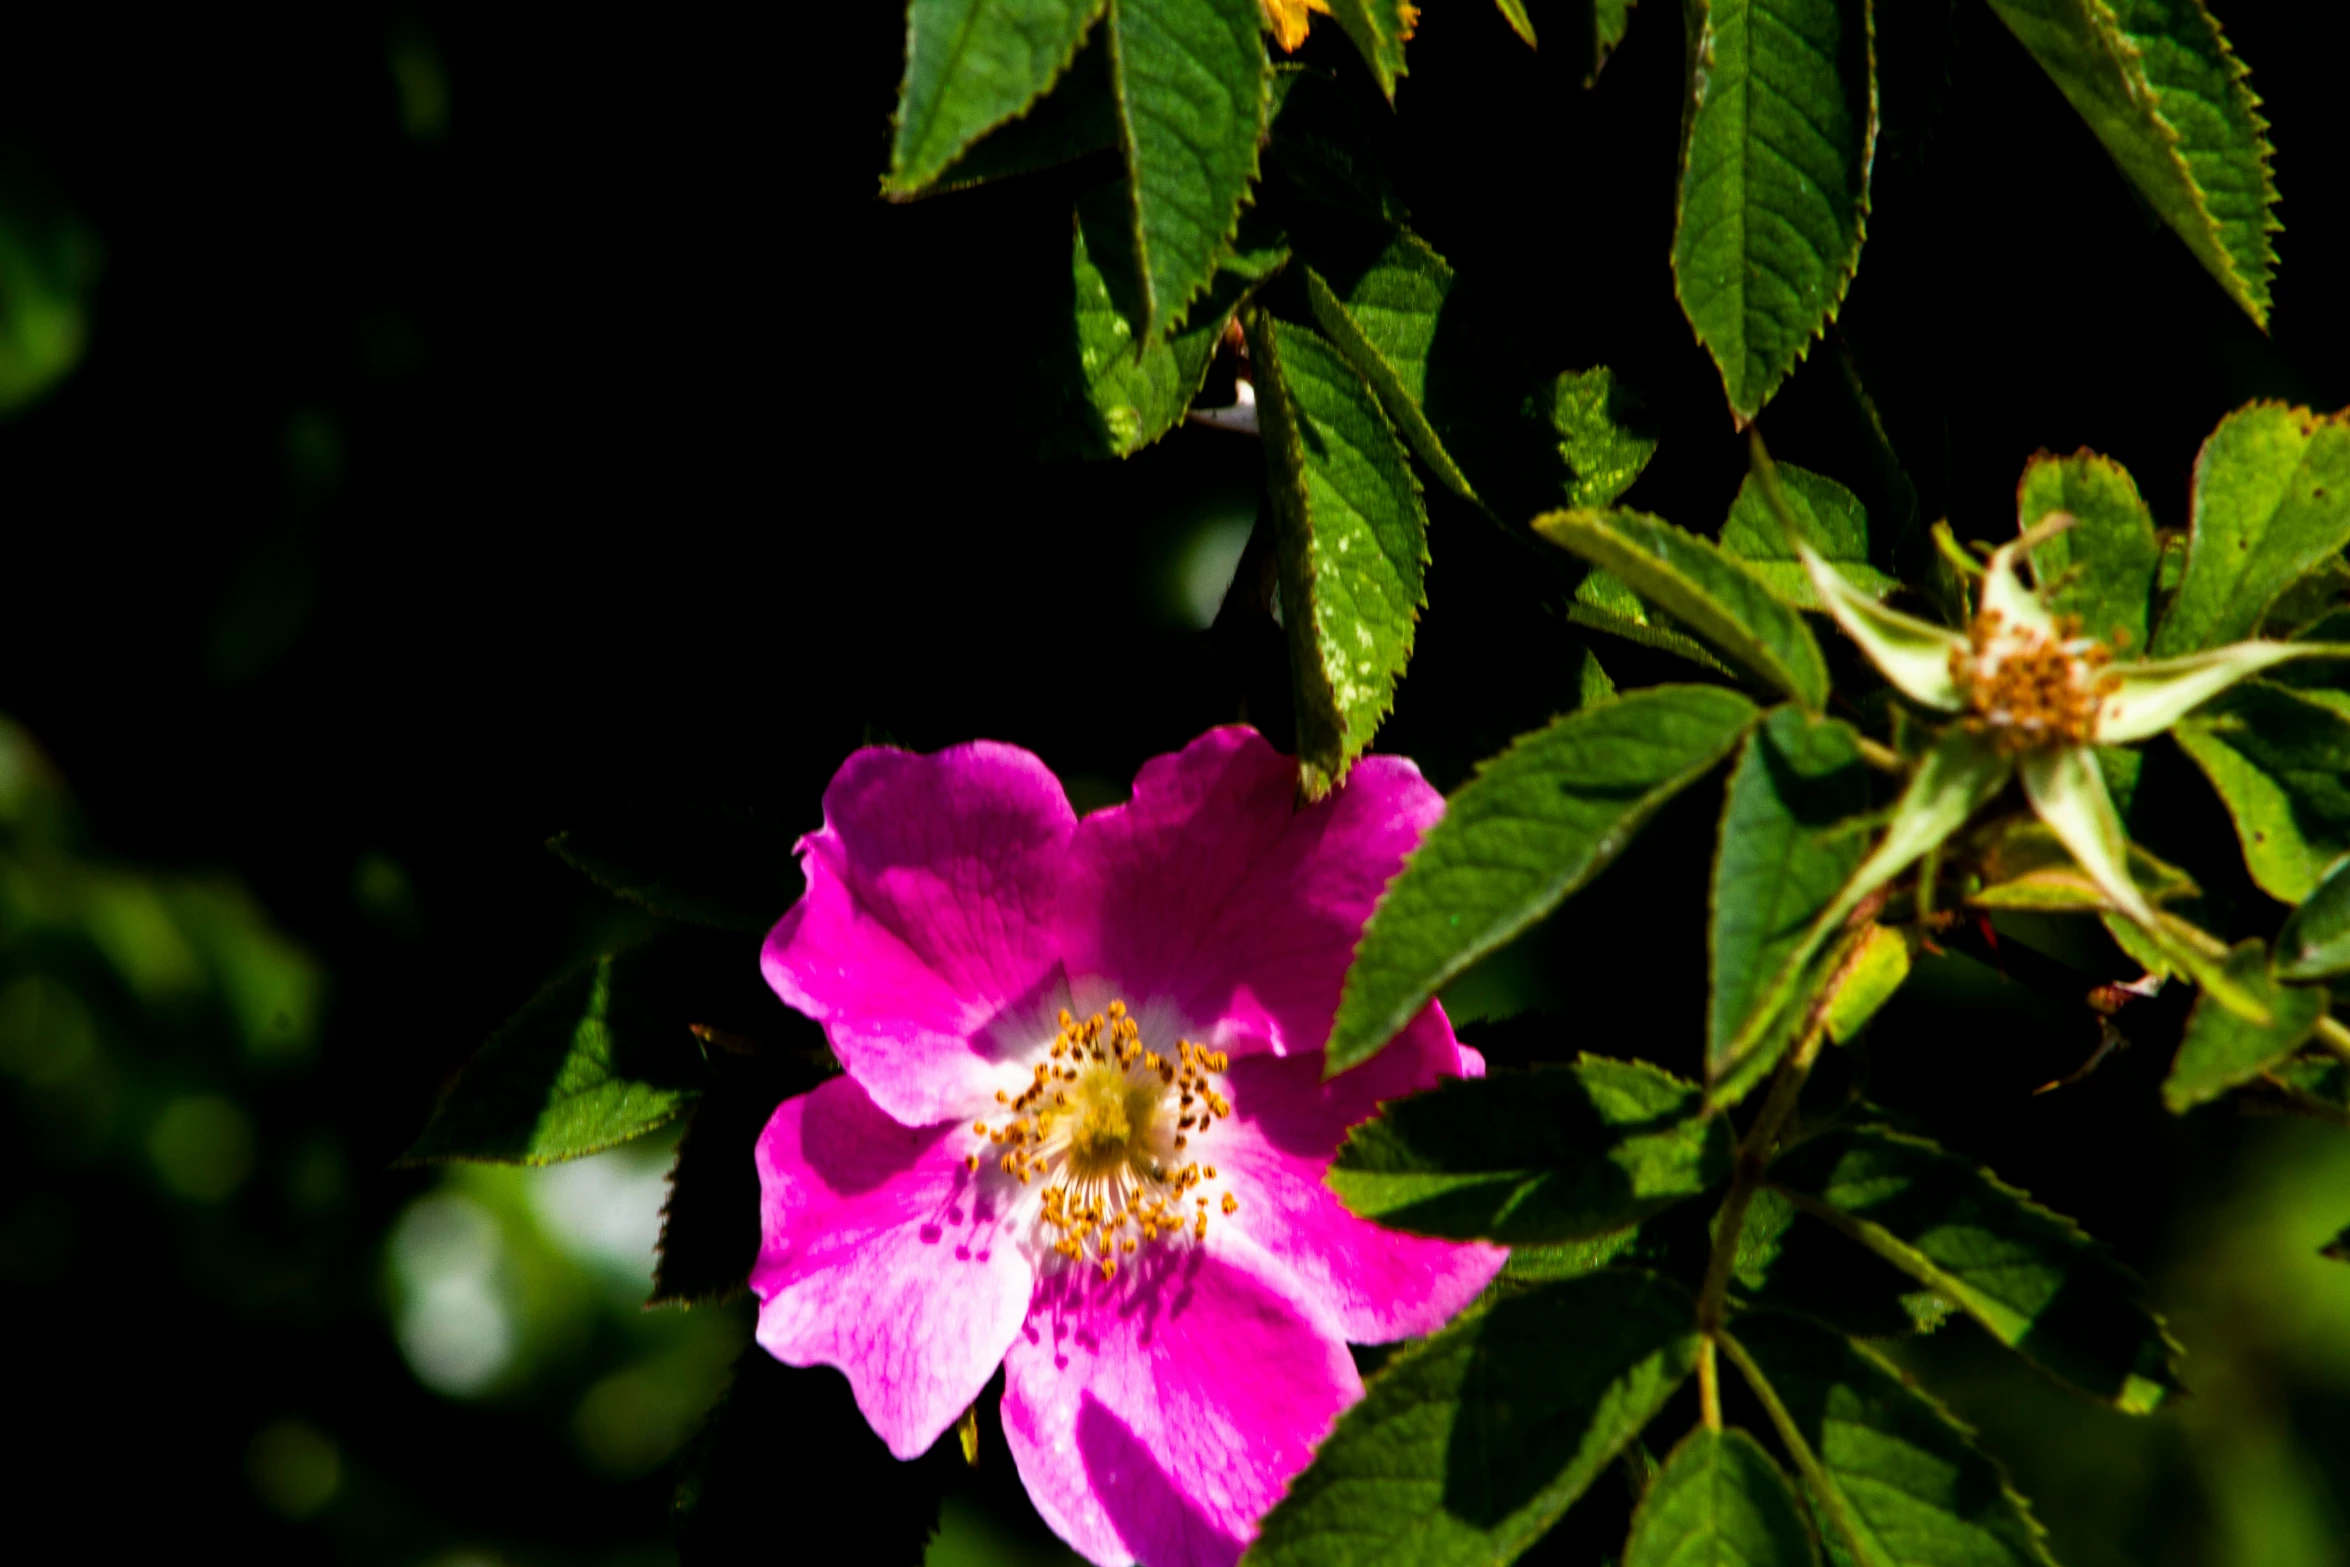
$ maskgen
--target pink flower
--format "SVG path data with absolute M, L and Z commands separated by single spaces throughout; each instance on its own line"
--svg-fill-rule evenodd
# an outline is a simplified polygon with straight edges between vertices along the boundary
M 1386 1232 L 1345 1212 L 1320 1181 L 1338 1142 L 1379 1103 L 1482 1068 L 1434 1004 L 1375 1060 L 1324 1084 L 1321 1054 L 1350 954 L 1378 894 L 1443 804 L 1408 761 L 1370 757 L 1330 799 L 1297 810 L 1295 766 L 1250 729 L 1225 727 L 1143 767 L 1130 803 L 1077 819 L 1052 772 L 1025 750 L 980 742 L 925 756 L 871 748 L 849 758 L 825 794 L 825 827 L 801 844 L 808 891 L 767 938 L 763 972 L 785 1001 L 823 1024 L 847 1074 L 780 1106 L 759 1140 L 764 1242 L 754 1273 L 759 1342 L 785 1363 L 839 1367 L 872 1427 L 901 1459 L 924 1453 L 1005 1366 L 1002 1423 L 1019 1472 L 1043 1518 L 1092 1561 L 1226 1567 L 1362 1385 L 1345 1345 L 1428 1333 L 1477 1295 L 1506 1254 Z

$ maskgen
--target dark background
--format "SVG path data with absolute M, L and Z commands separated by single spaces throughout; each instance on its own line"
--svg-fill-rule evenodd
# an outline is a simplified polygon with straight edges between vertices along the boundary
M 196 1014 L 126 1011 L 121 1071 L 207 1082 L 247 1106 L 259 1171 L 230 1197 L 199 1203 L 157 1187 L 138 1125 L 67 1140 L 47 1090 L 8 1079 L 0 1278 L 21 1439 L 10 1488 L 82 1530 L 93 1554 L 169 1541 L 229 1541 L 257 1561 L 662 1560 L 668 1480 L 585 1471 L 565 1422 L 626 1335 L 613 1327 L 522 1390 L 466 1402 L 420 1388 L 387 1332 L 381 1236 L 437 1177 L 388 1169 L 469 1049 L 600 927 L 595 896 L 541 847 L 548 834 L 613 805 L 685 799 L 746 805 L 802 829 L 839 759 L 869 738 L 928 748 L 983 734 L 1032 746 L 1096 805 L 1144 759 L 1221 720 L 1285 724 L 1280 639 L 1239 609 L 1203 630 L 1169 586 L 1204 534 L 1254 514 L 1258 455 L 1247 439 L 1189 428 L 1123 465 L 1036 467 L 1011 384 L 1043 335 L 1081 174 L 898 206 L 875 201 L 898 65 L 900 11 L 870 2 L 783 14 L 416 11 L 246 18 L 60 13 L 24 21 L 0 80 L 0 169 L 20 223 L 76 221 L 98 244 L 86 356 L 48 397 L 0 426 L 0 707 L 38 739 L 78 799 L 77 854 L 162 875 L 233 874 L 327 976 L 315 1051 L 299 1068 L 257 1069 Z M 2334 5 L 2223 5 L 2275 129 L 2285 230 L 2272 336 L 2255 329 L 2132 195 L 2075 115 L 1980 4 L 1880 7 L 1885 124 L 1863 265 L 1842 320 L 1761 421 L 1778 455 L 1842 477 L 1879 510 L 1909 504 L 1862 439 L 1843 361 L 1876 398 L 1927 519 L 2000 536 L 2027 456 L 2089 444 L 2127 463 L 2164 526 L 2181 526 L 2199 438 L 2247 398 L 2350 404 L 2350 135 L 2336 81 L 2350 20 Z M 1664 444 L 1628 502 L 1710 531 L 1747 463 L 1711 367 L 1678 312 L 1668 267 L 1679 118 L 1680 18 L 1650 0 L 1592 90 L 1564 46 L 1529 54 L 1485 5 L 1430 7 L 1393 117 L 1331 27 L 1305 48 L 1379 118 L 1416 225 L 1460 271 L 1514 311 L 1544 365 L 1614 364 L 1652 408 Z M 2094 1023 L 2022 953 L 2007 984 L 1967 958 L 1930 972 L 1877 1030 L 1877 1090 L 2111 1240 L 2162 1283 L 2209 1274 L 2250 1229 L 2249 1269 L 2300 1267 L 2293 1193 L 2330 1191 L 2350 1221 L 2350 1170 L 2292 1127 L 2161 1115 L 2155 1095 L 2179 1008 L 2147 1007 L 2141 1045 L 2074 1090 L 2030 1097 L 2094 1046 Z M 2195 1410 L 2133 1428 L 2006 1377 L 1953 1328 L 1921 1354 L 2012 1458 L 2072 1561 L 2311 1560 L 2340 1549 L 2350 1364 L 2342 1323 L 2279 1327 L 2220 1286 L 2183 1284 L 2176 1305 L 2223 1384 Z M 1499 974 L 1497 1059 L 1598 1049 L 1692 1066 L 1701 1034 L 1704 869 L 1716 799 L 1699 790 Z M 1432 496 L 1430 610 L 1383 746 L 1413 754 L 1442 786 L 1572 699 L 1581 648 L 1548 579 L 1475 514 Z M 338 1448 L 340 1488 L 291 1522 L 256 1480 L 251 1435 L 292 1410 Z M 2157 755 L 2139 828 L 2158 844 L 2226 838 L 2190 773 Z M 346 1178 L 323 1205 L 293 1202 L 280 1170 L 324 1140 Z M 844 1520 L 774 1478 L 804 1555 Z M 1620 680 L 1675 677 L 1667 660 L 1601 643 Z M 2222 899 L 2248 897 L 2226 859 L 2192 865 Z M 971 1516 L 1003 1514 L 1001 1462 Z M 2281 1452 L 2256 1474 L 2212 1453 Z

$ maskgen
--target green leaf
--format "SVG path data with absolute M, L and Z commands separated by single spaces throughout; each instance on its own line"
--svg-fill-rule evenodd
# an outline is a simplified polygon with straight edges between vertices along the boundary
M 1649 1273 L 1609 1270 L 1542 1286 L 1497 1302 L 1396 1355 L 1339 1423 L 1264 1522 L 1245 1560 L 1252 1567 L 1330 1567 L 1341 1562 L 1396 1561 L 1431 1567 L 1508 1562 L 1539 1538 L 1662 1408 L 1695 1363 L 1694 1302 L 1679 1286 Z
M 1533 525 L 1542 537 L 1612 573 L 1739 665 L 1816 711 L 1826 700 L 1828 675 L 1818 645 L 1798 614 L 1776 599 L 1757 576 L 1709 542 L 1644 513 L 1582 509 L 1544 514 Z
M 1612 702 L 1571 713 L 1513 743 L 1458 792 L 1374 909 L 1347 976 L 1327 1052 L 1331 1075 L 1369 1057 L 1417 1014 L 1446 982 L 1544 916 L 1613 861 L 1646 818 L 1725 756 L 1757 714 L 1753 704 L 1735 692 L 1704 686 L 1661 686 L 1629 693 Z
M 1584 1055 L 1575 1064 L 1446 1081 L 1430 1092 L 1388 1106 L 1383 1115 L 1352 1130 L 1325 1178 L 1350 1210 L 1390 1228 L 1454 1239 L 1488 1239 L 1509 1245 L 1553 1243 L 1599 1236 L 1631 1225 L 1728 1178 L 1731 1134 L 1723 1118 L 1703 1115 L 1702 1091 L 1644 1063 Z
M 2127 657 L 2145 650 L 2161 549 L 2151 514 L 2125 467 L 2086 449 L 2066 458 L 2037 454 L 2027 467 L 2018 491 L 2019 530 L 2027 533 L 2054 512 L 2075 518 L 2072 528 L 2036 543 L 2028 554 L 2052 612 L 2079 617 L 2083 632 Z
M 2071 1221 L 2033 1203 L 2027 1195 L 1924 1139 L 1880 1128 L 1833 1129 L 1804 1141 L 1771 1165 L 1768 1178 L 1803 1206 L 1966 1311 L 1997 1339 L 2037 1366 L 2081 1391 L 2130 1413 L 2148 1413 L 2182 1387 L 2175 1369 L 2177 1350 L 2158 1319 L 2140 1303 L 2142 1283 Z
M 619 897 L 663 918 L 763 936 L 800 896 L 802 881 L 796 854 L 796 834 L 745 810 L 712 805 L 640 809 L 610 814 L 550 838 L 547 846 L 567 863 Z
M 1658 447 L 1658 438 L 1639 403 L 1610 368 L 1602 365 L 1587 370 L 1563 372 L 1552 385 L 1550 421 L 1559 438 L 1559 452 L 1572 476 L 1568 491 L 1569 504 L 1578 507 L 1609 506 L 1642 474 Z
M 704 1067 L 662 945 L 597 956 L 544 989 L 480 1048 L 448 1090 L 417 1142 L 402 1157 L 403 1164 L 466 1160 L 546 1164 L 594 1153 L 656 1129 L 686 1111 L 703 1083 Z
M 2155 654 L 2183 654 L 2251 637 L 2271 604 L 2299 579 L 2341 553 L 2350 540 L 2350 415 L 2319 416 L 2303 409 L 2262 401 L 2229 414 L 2207 439 L 2197 457 L 2187 561 L 2176 596 L 2154 635 Z
M 1423 573 L 1427 558 L 1424 505 L 1406 453 L 1371 392 L 1335 348 L 1311 330 L 1252 310 L 1246 320 L 1274 515 L 1283 612 L 1297 703 L 1299 754 L 1309 796 L 1334 788 L 1385 717 L 1411 650 L 1418 613 L 1425 603 Z
M 1028 109 L 1069 66 L 1105 0 L 913 0 L 908 13 L 906 67 L 901 86 L 886 191 L 905 194 L 926 187 L 983 134 Z
M 1871 543 L 1866 510 L 1852 492 L 1834 480 L 1790 464 L 1777 464 L 1783 495 L 1798 535 L 1857 589 L 1880 600 L 1898 586 L 1898 580 L 1870 565 Z M 1721 550 L 1741 560 L 1781 601 L 1801 610 L 1827 609 L 1793 545 L 1758 475 L 1749 473 L 1735 499 L 1721 534 Z
M 1995 1464 L 1972 1445 L 1969 1432 L 1878 1354 L 1812 1322 L 1775 1311 L 1740 1316 L 1722 1348 L 1759 1395 L 1807 1481 L 1826 1533 L 1858 1567 L 1900 1567 L 1925 1562 L 1990 1567 L 2013 1564 L 2053 1567 L 2041 1528 Z
M 2317 886 L 2286 921 L 2276 941 L 2276 972 L 2280 978 L 2299 981 L 2333 977 L 2350 972 L 2350 855 L 2334 863 Z
M 1042 454 L 1048 458 L 1125 457 L 1153 443 L 1181 420 L 1204 380 L 1226 327 L 1236 311 L 1287 257 L 1279 238 L 1250 232 L 1258 225 L 1243 220 L 1239 246 L 1218 270 L 1212 290 L 1189 314 L 1183 326 L 1161 342 L 1137 340 L 1128 319 L 1138 283 L 1133 272 L 1131 238 L 1125 227 L 1130 206 L 1128 187 L 1121 182 L 1091 192 L 1078 203 L 1074 248 L 1072 319 L 1076 362 L 1060 389 L 1063 405 L 1049 423 Z
M 1618 689 L 1592 650 L 1584 648 L 1578 667 L 1578 685 L 1577 708 L 1588 708 L 1604 701 L 1612 700 L 1619 695 Z
M 1114 79 L 1132 196 L 1140 307 L 1129 323 L 1142 340 L 1159 339 L 1181 321 L 1192 300 L 1206 288 L 1231 244 L 1267 128 L 1270 74 L 1256 0 L 1108 0 Z
M 2324 702 L 2263 682 L 2244 684 L 2173 727 L 2172 735 L 2211 781 L 2233 818 L 2248 870 L 2264 891 L 2286 903 L 2297 903 L 2311 895 L 2329 866 L 2350 848 L 2350 716 Z
M 1404 58 L 1404 45 L 1411 38 L 1416 18 L 1416 8 L 1406 0 L 1329 0 L 1330 12 L 1357 47 L 1388 100 L 1393 101 L 1399 78 L 1409 73 Z
M 1115 152 L 1120 128 L 1111 80 L 1107 29 L 1096 29 L 1047 94 L 1019 115 L 983 135 L 917 191 L 900 191 L 885 184 L 884 193 L 897 201 L 949 192 L 1060 167 L 1081 159 Z
M 1857 1338 L 1884 1339 L 1934 1331 L 1954 1312 L 1955 1307 L 1831 1225 L 1804 1213 L 1788 1196 L 1765 1185 L 1752 1193 L 1735 1251 L 1728 1298 L 1740 1309 L 1773 1308 L 1813 1317 Z
M 1530 47 L 1537 47 L 1537 37 L 1523 0 L 1497 0 L 1498 8 L 1513 30 Z
M 2232 950 L 2226 967 L 2230 978 L 2256 998 L 2271 1015 L 2266 1023 L 2249 1020 L 2207 993 L 2198 997 L 2163 1092 L 2165 1104 L 2176 1115 L 2252 1080 L 2290 1055 L 2310 1038 L 2330 1004 L 2324 987 L 2279 984 L 2271 972 L 2268 955 L 2258 941 L 2245 941 Z
M 1849 957 L 1823 1013 L 1822 1025 L 1831 1041 L 1839 1045 L 1849 1044 L 1907 980 L 1912 966 L 1911 941 L 1902 932 L 1874 923 L 1866 928 L 1855 951 Z
M 2202 0 L 1992 0 L 1992 8 L 2031 52 L 2146 200 L 2254 321 L 2266 327 L 2275 254 L 2269 235 L 2277 229 L 2265 123 L 2238 63 Z
M 1717 1431 L 1701 1425 L 1690 1432 L 1668 1457 L 1636 1513 L 1623 1557 L 1624 1567 L 1805 1567 L 1818 1561 L 1817 1549 L 1789 1482 L 1758 1442 L 1742 1430 Z
M 1383 407 L 1440 482 L 1466 499 L 1477 501 L 1476 492 L 1430 421 L 1428 412 L 1430 364 L 1441 314 L 1456 285 L 1452 269 L 1423 239 L 1397 228 L 1369 255 L 1332 269 L 1331 278 L 1312 268 L 1305 272 L 1307 294 L 1316 323 L 1344 353 L 1376 391 Z
M 1683 160 L 1672 262 L 1683 311 L 1720 370 L 1732 412 L 1741 429 L 1761 410 L 1835 315 L 1857 265 L 1865 224 L 1877 113 L 1871 26 L 1866 0 L 1691 0 L 1689 84 L 1684 110 Z
M 1708 1057 L 1720 1057 L 1762 1003 L 1823 910 L 1836 898 L 1868 850 L 1867 835 L 1853 819 L 1868 809 L 1868 774 L 1851 727 L 1785 706 L 1775 709 L 1750 733 L 1726 792 L 1712 882 L 1709 940 L 1711 996 L 1708 1020 Z
M 1981 872 L 1985 885 L 1968 894 L 1966 902 L 1975 907 L 2053 912 L 2093 912 L 2108 907 L 2108 899 L 2049 828 L 2038 820 L 2019 820 L 2008 825 L 1984 852 Z M 2187 874 L 2134 843 L 2128 846 L 2129 874 L 2148 902 L 2156 904 L 2198 896 L 2199 889 Z
M 1669 616 L 1653 610 L 1619 578 L 1604 570 L 1593 568 L 1579 581 L 1566 609 L 1570 622 L 1686 659 L 1706 669 L 1734 677 L 1736 672 L 1673 622 Z

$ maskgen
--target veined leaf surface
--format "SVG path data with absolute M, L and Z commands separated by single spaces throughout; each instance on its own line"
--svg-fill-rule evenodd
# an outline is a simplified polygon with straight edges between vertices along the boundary
M 1636 1514 L 1624 1556 L 1625 1567 L 1809 1567 L 1819 1559 L 1810 1531 L 1787 1479 L 1760 1444 L 1743 1430 L 1712 1430 L 1700 1424 L 1667 1457 Z
M 913 0 L 908 12 L 906 57 L 886 190 L 904 194 L 926 187 L 986 132 L 1027 110 L 1069 66 L 1105 0 Z

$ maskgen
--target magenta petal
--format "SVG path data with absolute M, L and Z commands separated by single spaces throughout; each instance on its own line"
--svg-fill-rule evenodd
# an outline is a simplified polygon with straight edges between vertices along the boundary
M 996 1198 L 953 1150 L 952 1125 L 908 1129 L 883 1113 L 853 1079 L 836 1078 L 776 1109 L 755 1150 L 762 1189 L 762 1247 L 749 1283 L 761 1303 L 756 1338 L 772 1354 L 791 1365 L 832 1364 L 848 1375 L 860 1410 L 896 1456 L 921 1455 L 980 1393 L 1020 1329 L 1033 1287 L 1035 1271 L 1004 1225 Z
M 862 749 L 847 760 L 825 792 L 825 827 L 801 843 L 808 890 L 770 933 L 763 954 L 763 973 L 784 1001 L 824 1024 L 836 1054 L 883 1108 L 909 1126 L 956 1118 L 990 1102 L 995 1089 L 1025 1082 L 1001 1060 L 1050 1036 L 1061 989 L 1053 922 L 1064 853 L 1076 819 L 1056 778 L 1036 757 L 1015 747 L 981 741 L 924 756 L 886 749 Z
M 1098 1564 L 1141 1561 L 1147 1567 L 1232 1567 L 1267 1512 L 1342 1411 L 1361 1395 L 1360 1379 L 1343 1345 L 1250 1273 L 1205 1251 L 1185 1248 L 1153 1252 L 1111 1286 L 1075 1270 L 1042 1278 L 1035 1307 L 1007 1357 L 1002 1419 L 1015 1462 L 1038 1512 L 1075 1548 Z
M 1063 959 L 1071 979 L 1095 979 L 1130 1001 L 1170 1001 L 1210 1043 L 1235 1054 L 1264 1048 L 1280 1054 L 1320 1050 L 1327 1038 L 1345 970 L 1372 906 L 1421 835 L 1442 813 L 1442 800 L 1406 759 L 1373 756 L 1358 762 L 1345 786 L 1311 808 L 1296 807 L 1297 766 L 1248 728 L 1211 730 L 1177 754 L 1155 758 L 1140 770 L 1131 802 L 1084 818 L 1071 846 L 1060 924 Z
M 1219 1250 L 1245 1248 L 1262 1256 L 1254 1271 L 1291 1281 L 1289 1294 L 1331 1314 L 1334 1328 L 1351 1342 L 1376 1343 L 1432 1332 L 1475 1298 L 1507 1261 L 1506 1249 L 1404 1235 L 1350 1214 L 1321 1179 L 1347 1129 L 1370 1117 L 1378 1103 L 1431 1087 L 1443 1076 L 1481 1075 L 1483 1059 L 1456 1043 L 1440 1008 L 1431 1007 L 1371 1061 L 1324 1083 L 1319 1055 L 1285 1059 L 1260 1056 L 1234 1060 L 1228 1079 L 1235 1114 L 1201 1142 L 1198 1155 L 1216 1165 L 1240 1203 L 1237 1213 L 1216 1220 L 1209 1244 Z

